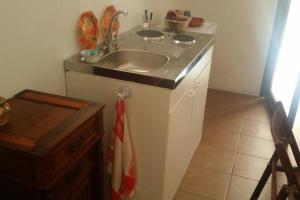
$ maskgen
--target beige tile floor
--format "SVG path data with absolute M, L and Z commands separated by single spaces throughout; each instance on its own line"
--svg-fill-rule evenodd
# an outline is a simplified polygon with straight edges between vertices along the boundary
M 250 197 L 266 165 L 274 150 L 274 147 L 270 130 L 270 118 L 265 107 L 263 99 L 256 97 L 212 90 L 209 90 L 206 108 L 203 135 L 202 140 L 196 151 L 179 189 L 174 200 L 249 200 Z M 270 183 L 265 188 L 260 199 L 265 200 L 270 200 Z M 286 181 L 285 176 L 279 173 L 278 177 L 280 186 Z

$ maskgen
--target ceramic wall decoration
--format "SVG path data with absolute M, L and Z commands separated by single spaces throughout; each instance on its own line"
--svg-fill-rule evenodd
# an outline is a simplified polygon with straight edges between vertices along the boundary
M 99 36 L 99 28 L 98 21 L 96 17 L 92 11 L 87 11 L 82 13 L 78 24 L 78 29 L 80 44 L 82 49 L 96 49 L 97 47 L 98 40 Z
M 1 126 L 5 125 L 8 121 L 10 112 L 10 105 L 7 103 L 5 98 L 1 97 L 0 98 L 0 126 Z
M 101 24 L 101 28 L 104 41 L 107 47 L 107 44 L 108 38 L 109 26 L 110 22 L 113 15 L 115 15 L 117 11 L 116 10 L 115 6 L 111 5 L 106 8 L 102 18 Z M 117 38 L 119 31 L 120 24 L 119 23 L 119 19 L 117 18 L 114 23 L 113 26 L 114 41 L 118 41 Z M 115 43 L 115 49 L 118 49 L 118 45 L 119 44 Z

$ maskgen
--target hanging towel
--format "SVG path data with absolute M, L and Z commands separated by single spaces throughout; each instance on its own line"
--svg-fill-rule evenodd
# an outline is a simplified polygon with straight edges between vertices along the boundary
M 136 182 L 136 163 L 134 151 L 130 135 L 126 118 L 124 99 L 125 99 L 122 94 L 118 94 L 118 97 L 116 105 L 115 122 L 114 122 L 112 142 L 109 149 L 108 162 L 108 171 L 112 178 L 111 182 L 112 186 L 112 200 L 121 200 L 125 198 L 129 198 L 133 196 Z

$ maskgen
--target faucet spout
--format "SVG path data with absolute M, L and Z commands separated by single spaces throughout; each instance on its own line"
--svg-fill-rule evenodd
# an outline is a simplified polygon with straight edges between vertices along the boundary
M 128 11 L 124 9 L 125 10 L 120 10 L 115 13 L 112 17 L 109 25 L 108 38 L 108 53 L 111 53 L 115 51 L 114 45 L 113 26 L 113 25 L 118 16 L 121 14 L 124 16 L 127 16 L 128 15 Z

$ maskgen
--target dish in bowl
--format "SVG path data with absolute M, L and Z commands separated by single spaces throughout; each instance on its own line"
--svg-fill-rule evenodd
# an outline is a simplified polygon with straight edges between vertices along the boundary
M 85 49 L 87 50 L 82 50 L 80 53 L 81 57 L 82 56 L 81 60 L 86 62 L 89 63 L 97 63 L 104 54 L 102 51 L 98 51 L 97 49 Z
M 203 25 L 204 21 L 204 19 L 202 18 L 196 17 L 192 17 L 192 18 L 189 24 L 189 27 L 199 27 Z

